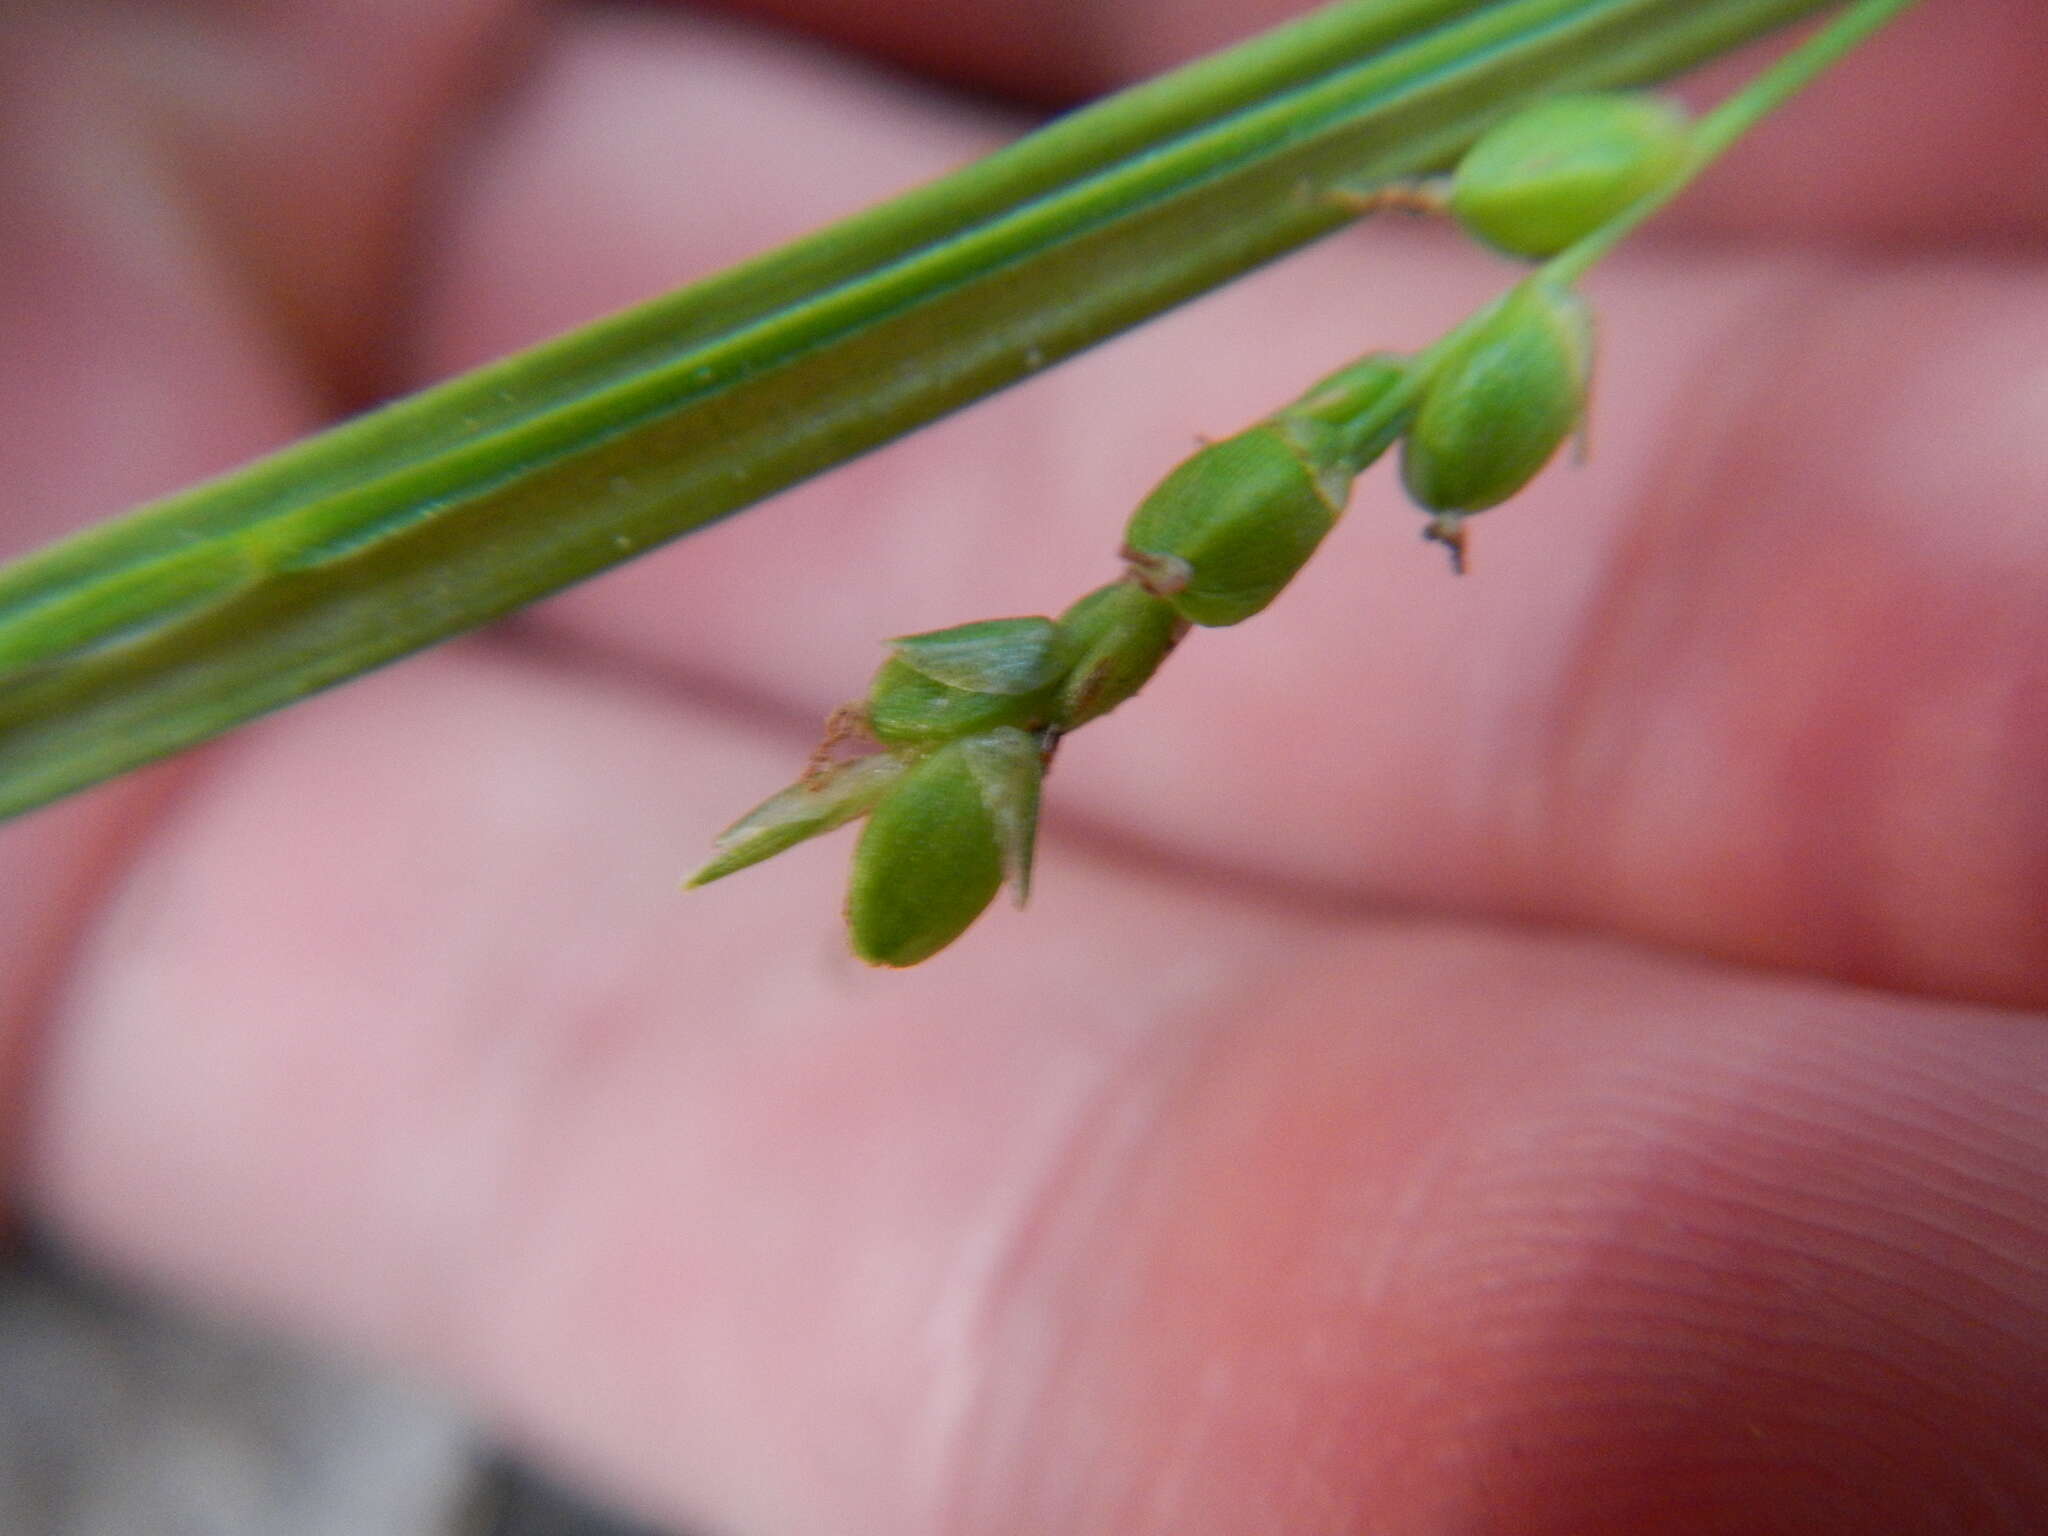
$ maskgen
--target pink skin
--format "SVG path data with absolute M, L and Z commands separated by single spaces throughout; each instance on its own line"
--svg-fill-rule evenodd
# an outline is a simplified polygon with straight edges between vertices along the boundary
M 1596 462 L 1475 523 L 1477 575 L 1453 583 L 1380 477 L 1288 598 L 1243 630 L 1193 636 L 1146 695 L 1063 751 L 1032 914 L 994 913 L 954 951 L 910 975 L 869 975 L 836 949 L 841 848 L 808 848 L 686 899 L 672 889 L 720 826 L 794 772 L 829 705 L 858 694 L 884 635 L 1058 606 L 1111 574 L 1121 515 L 1199 430 L 1227 433 L 1358 350 L 1420 343 L 1500 285 L 1500 270 L 1407 222 L 1344 241 L 542 610 L 0 832 L 0 1084 L 13 1200 L 77 1246 L 198 1304 L 258 1316 L 422 1371 L 613 1497 L 738 1533 L 1322 1533 L 2022 1532 L 2048 1507 L 2048 769 L 2047 13 L 2033 0 L 1948 0 L 1922 9 L 1760 138 L 1593 284 L 1605 340 Z M 711 268 L 974 154 L 1017 125 L 956 95 L 686 10 L 520 12 L 509 0 L 140 4 L 30 6 L 0 38 L 0 277 L 15 365 L 0 376 L 11 544 L 22 546 L 253 453 L 378 390 L 440 374 Z M 905 60 L 1045 91 L 1104 86 L 1255 18 L 1175 4 L 891 8 L 783 0 Z

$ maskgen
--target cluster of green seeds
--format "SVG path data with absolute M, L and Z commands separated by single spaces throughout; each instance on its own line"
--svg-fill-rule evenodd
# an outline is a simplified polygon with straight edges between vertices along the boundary
M 861 958 L 877 965 L 909 966 L 929 957 L 962 933 L 1008 879 L 1020 906 L 1028 893 L 1041 782 L 1060 736 L 1116 707 L 1142 687 L 1188 627 L 1173 606 L 1131 580 L 1107 584 L 1076 603 L 1056 621 L 1035 616 L 984 621 L 897 639 L 863 701 L 840 711 L 806 774 L 719 836 L 715 856 L 689 882 L 700 886 L 861 816 L 869 818 L 855 853 L 847 910 L 852 947 Z M 861 755 L 836 757 L 848 745 Z
M 915 965 L 956 939 L 1008 881 L 1020 904 L 1028 892 L 1041 783 L 1061 737 L 1135 695 L 1190 626 L 1232 626 L 1264 610 L 1296 575 L 1343 512 L 1356 476 L 1398 443 L 1407 493 L 1430 516 L 1427 531 L 1462 559 L 1462 519 L 1508 500 L 1542 468 L 1583 420 L 1593 365 L 1589 313 L 1566 279 L 1543 268 L 1420 355 L 1374 354 L 1337 372 L 1247 431 L 1207 445 L 1176 467 L 1137 508 L 1124 532 L 1124 577 L 1087 595 L 1060 616 L 995 619 L 895 639 L 864 700 L 839 712 L 805 775 L 725 831 L 692 886 L 715 880 L 859 817 L 868 818 L 854 854 L 846 917 L 855 954 L 879 966 Z M 1443 207 L 1487 244 L 1521 259 L 1552 259 L 1670 184 L 1687 165 L 1687 121 L 1663 100 L 1635 95 L 1586 95 L 1551 100 L 1512 117 L 1480 139 L 1446 183 L 1398 188 L 1399 202 Z
M 861 815 L 869 819 L 855 853 L 847 913 L 855 953 L 876 965 L 912 965 L 951 943 L 985 908 L 1007 878 L 1021 902 L 1028 886 L 1040 786 L 1060 737 L 1136 694 L 1189 626 L 1232 626 L 1262 611 L 1298 572 L 1342 513 L 1355 475 L 1398 444 L 1405 489 L 1463 569 L 1464 520 L 1515 495 L 1583 425 L 1594 365 L 1591 315 L 1573 285 L 1600 258 L 1762 117 L 1914 1 L 1853 0 L 1836 19 L 1696 123 L 1654 95 L 1590 94 L 1554 98 L 1513 114 L 1481 138 L 1445 181 L 1376 188 L 1346 202 L 1443 211 L 1496 251 L 1541 264 L 1515 287 L 1417 355 L 1372 355 L 1328 377 L 1279 412 L 1183 461 L 1141 504 L 1126 527 L 1123 578 L 1085 597 L 1059 618 L 999 619 L 896 640 L 865 701 L 841 711 L 806 775 L 726 831 L 692 885 L 714 880 Z

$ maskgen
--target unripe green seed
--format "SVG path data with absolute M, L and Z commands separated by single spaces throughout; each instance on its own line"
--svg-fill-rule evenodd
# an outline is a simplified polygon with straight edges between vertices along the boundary
M 1280 423 L 1268 422 L 1203 448 L 1174 469 L 1138 508 L 1127 527 L 1125 552 L 1139 581 L 1168 601 L 1191 623 L 1214 627 L 1237 624 L 1264 609 L 1301 568 L 1337 519 L 1349 487 L 1350 474 L 1342 470 L 1317 474 Z
M 1452 213 L 1470 233 L 1508 254 L 1541 260 L 1565 250 L 1683 172 L 1690 154 L 1691 126 L 1681 107 L 1663 98 L 1646 94 L 1578 94 L 1541 101 L 1503 120 L 1474 143 L 1454 172 L 1449 200 Z
M 1073 604 L 1059 620 L 1063 648 L 1072 658 L 1059 690 L 1055 723 L 1062 730 L 1071 730 L 1112 710 L 1140 690 L 1186 630 L 1186 624 L 1171 604 L 1128 579 L 1104 586 Z
M 893 640 L 894 655 L 876 672 L 867 701 L 868 726 L 876 738 L 891 744 L 927 746 L 1002 726 L 1039 729 L 1050 721 L 1056 687 L 1063 672 L 1057 625 L 1043 617 L 984 621 Z
M 991 902 L 1024 838 L 1023 861 L 1028 865 L 1028 828 L 1035 825 L 1038 764 L 1035 744 L 1022 732 L 1006 731 L 977 753 L 985 738 L 947 744 L 919 762 L 891 787 L 872 812 L 855 852 L 846 910 L 852 948 L 860 958 L 874 965 L 904 967 L 927 959 L 958 937 Z M 1015 783 L 1019 763 L 1027 763 L 1028 790 Z
M 721 833 L 714 844 L 714 857 L 688 879 L 687 887 L 701 886 L 759 862 L 801 842 L 831 830 L 871 810 L 908 766 L 908 760 L 891 754 L 874 754 L 832 765 L 779 792 Z
M 1467 328 L 1436 365 L 1424 387 L 1421 402 L 1403 444 L 1402 475 L 1409 494 L 1423 509 L 1458 516 L 1492 507 L 1519 491 L 1550 459 L 1583 418 L 1592 361 L 1591 323 L 1583 302 L 1568 289 L 1534 279 L 1519 286 Z

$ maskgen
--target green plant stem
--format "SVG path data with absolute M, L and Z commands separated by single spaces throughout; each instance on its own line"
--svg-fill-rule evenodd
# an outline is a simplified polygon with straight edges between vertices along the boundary
M 483 623 L 886 441 L 1335 228 L 1352 216 L 1331 191 L 1440 169 L 1492 119 L 1537 94 L 1657 80 L 1826 7 L 1826 0 L 1352 0 L 1063 120 L 979 164 L 733 271 L 332 429 L 237 472 L 64 542 L 0 572 L 0 815 L 12 814 L 199 741 L 277 706 Z

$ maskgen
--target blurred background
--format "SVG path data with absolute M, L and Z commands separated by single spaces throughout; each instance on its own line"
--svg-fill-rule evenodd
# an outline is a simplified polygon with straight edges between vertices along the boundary
M 0 1252 L 0 1532 L 7 1536 L 691 1536 L 612 1513 L 554 1483 L 493 1444 L 450 1405 L 409 1383 L 333 1361 L 278 1340 L 195 1319 L 72 1266 L 33 1236 Z

